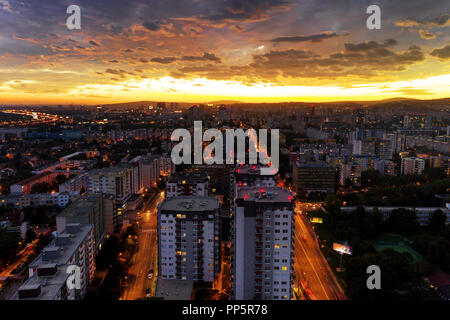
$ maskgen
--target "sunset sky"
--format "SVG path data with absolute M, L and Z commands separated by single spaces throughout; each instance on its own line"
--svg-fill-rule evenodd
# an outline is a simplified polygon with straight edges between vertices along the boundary
M 185 0 L 67 0 L 0 0 L 0 104 L 21 103 L 74 103 L 95 104 L 145 100 L 192 102 L 205 102 L 224 99 L 249 102 L 375 100 L 396 97 L 427 99 L 450 97 L 450 1 L 400 0 Z M 381 7 L 381 30 L 367 30 L 366 25 L 366 7 L 374 3 Z M 81 30 L 67 30 L 66 25 L 66 9 L 71 3 L 81 7 Z

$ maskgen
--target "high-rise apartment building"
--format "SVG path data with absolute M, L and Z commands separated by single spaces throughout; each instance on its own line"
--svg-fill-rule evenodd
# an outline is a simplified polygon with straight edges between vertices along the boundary
M 87 194 L 78 199 L 62 211 L 56 218 L 57 233 L 62 233 L 66 228 L 67 224 L 79 223 L 81 225 L 92 225 L 94 234 L 94 244 L 97 252 L 103 242 L 107 232 L 105 220 L 105 215 L 113 215 L 113 210 L 105 211 L 104 198 L 107 195 L 99 194 Z
M 168 177 L 166 185 L 166 191 L 165 195 L 166 199 L 181 196 L 208 196 L 208 185 L 209 180 L 207 174 L 204 172 L 177 172 Z
M 242 187 L 252 186 L 269 187 L 273 187 L 277 185 L 277 174 L 265 175 L 261 175 L 262 166 L 254 165 L 244 165 L 235 167 L 231 178 L 232 188 L 231 201 L 236 197 L 238 189 Z
M 219 212 L 219 201 L 212 197 L 195 196 L 183 197 L 179 196 L 164 201 L 159 205 L 157 226 L 158 230 L 158 259 L 159 275 L 162 279 L 185 280 L 213 282 L 220 270 Z
M 88 183 L 88 193 L 100 193 L 112 195 L 114 198 L 114 203 L 113 226 L 114 232 L 118 232 L 122 226 L 121 217 L 126 202 L 130 199 L 132 194 L 131 181 L 131 174 L 132 170 L 128 167 L 112 167 L 108 168 L 96 169 L 89 172 Z
M 13 300 L 21 299 L 36 300 L 81 300 L 85 295 L 88 284 L 94 278 L 95 266 L 94 231 L 92 225 L 67 224 L 63 232 L 58 234 L 48 246 L 44 248 L 37 258 L 29 265 L 29 277 L 14 295 Z M 79 268 L 80 274 L 80 287 L 71 289 L 67 285 L 68 274 L 66 269 L 70 266 L 75 266 Z
M 234 209 L 234 225 L 232 229 L 232 298 L 236 300 L 288 300 L 292 298 L 293 264 L 293 251 L 294 197 L 290 192 L 279 187 L 262 187 L 254 186 L 240 188 L 236 197 Z

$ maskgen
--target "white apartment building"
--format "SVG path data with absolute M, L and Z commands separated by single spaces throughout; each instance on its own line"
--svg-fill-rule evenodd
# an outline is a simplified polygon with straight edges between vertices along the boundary
M 57 235 L 55 239 L 51 242 L 29 266 L 29 277 L 14 295 L 13 300 L 81 300 L 85 295 L 88 284 L 93 279 L 95 270 L 95 255 L 93 225 L 67 224 L 64 232 Z M 75 265 L 80 268 L 80 289 L 68 289 L 66 281 L 68 276 L 67 271 L 67 266 Z
M 263 188 L 255 186 L 239 188 L 234 207 L 234 224 L 232 228 L 232 273 L 234 277 L 232 281 L 232 298 L 236 300 L 290 300 L 292 296 L 293 266 L 293 252 L 294 196 L 290 192 L 279 187 L 269 187 Z
M 161 203 L 158 209 L 158 259 L 159 275 L 162 279 L 183 280 L 213 282 L 220 270 L 219 212 L 219 200 L 212 197 L 190 196 L 188 197 L 179 197 L 168 199 Z

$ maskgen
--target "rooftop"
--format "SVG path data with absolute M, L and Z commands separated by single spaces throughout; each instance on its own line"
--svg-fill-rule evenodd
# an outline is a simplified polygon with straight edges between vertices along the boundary
M 298 162 L 296 163 L 297 167 L 304 168 L 332 168 L 329 164 L 325 162 L 321 162 L 317 161 L 318 162 L 308 162 L 304 163 Z
M 270 168 L 266 166 L 254 165 L 245 165 L 243 166 L 239 166 L 235 168 L 235 173 L 239 175 L 254 175 L 256 176 L 261 175 L 261 169 L 264 168 Z
M 18 300 L 19 298 L 19 291 L 38 290 L 40 289 L 40 293 L 36 296 L 25 298 L 19 299 L 22 300 L 53 300 L 59 291 L 65 284 L 69 275 L 66 271 L 68 266 L 58 266 L 55 274 L 44 276 L 38 276 L 37 272 L 31 277 L 27 279 L 24 283 L 15 294 L 11 300 Z M 40 268 L 51 268 L 53 265 L 41 265 Z
M 100 168 L 94 169 L 90 171 L 89 172 L 90 175 L 95 174 L 105 174 L 122 172 L 127 170 L 128 168 L 124 166 L 114 166 L 116 167 Z
M 38 174 L 20 181 L 16 183 L 15 184 L 15 185 L 19 185 L 23 186 L 32 182 L 36 180 L 38 180 L 47 176 L 51 174 L 50 172 L 45 172 Z
M 155 297 L 161 297 L 165 300 L 190 300 L 191 295 L 193 288 L 193 281 L 183 280 L 168 280 L 158 277 L 157 283 L 157 287 Z
M 213 197 L 197 196 L 188 196 L 184 197 L 178 197 L 164 200 L 160 205 L 158 210 L 168 210 L 172 211 L 176 210 L 180 210 L 184 212 L 189 211 L 194 211 L 192 212 L 201 211 L 209 211 L 214 210 L 219 208 L 219 200 Z
M 73 217 L 90 212 L 95 205 L 100 205 L 102 198 L 102 194 L 89 194 L 81 197 L 64 209 L 58 216 L 61 217 Z
M 289 191 L 280 187 L 269 187 L 253 186 L 248 187 L 242 187 L 238 189 L 237 199 L 243 199 L 246 201 L 269 202 L 290 202 L 295 200 L 294 194 Z
M 58 266 L 67 264 L 70 259 L 83 241 L 87 236 L 94 226 L 91 225 L 67 224 L 64 232 L 57 235 L 48 246 L 44 248 L 37 258 L 30 264 L 30 268 L 52 263 L 58 265 Z
M 207 176 L 206 172 L 178 172 L 173 174 L 168 178 L 169 183 L 170 182 L 177 182 L 181 180 L 192 181 L 204 180 L 204 181 L 208 180 L 208 176 Z

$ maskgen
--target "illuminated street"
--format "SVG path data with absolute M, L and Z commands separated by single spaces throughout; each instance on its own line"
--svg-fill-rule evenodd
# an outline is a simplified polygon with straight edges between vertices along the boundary
M 293 286 L 303 288 L 306 295 L 309 299 L 316 300 L 335 300 L 339 299 L 339 295 L 344 296 L 344 295 L 329 265 L 323 255 L 319 247 L 316 236 L 307 218 L 299 208 L 301 206 L 297 206 L 295 220 L 295 256 L 294 267 L 296 278 Z
M 121 299 L 124 300 L 132 300 L 141 299 L 146 297 L 146 291 L 149 287 L 152 296 L 155 290 L 157 270 L 157 234 L 156 230 L 157 218 L 157 207 L 164 198 L 164 193 L 161 192 L 145 201 L 141 216 L 143 216 L 139 223 L 139 229 L 138 233 L 139 239 L 139 247 L 138 251 L 134 256 L 132 260 L 132 265 L 129 270 L 128 275 L 127 284 Z M 151 280 L 147 279 L 150 269 L 154 269 L 154 274 Z

